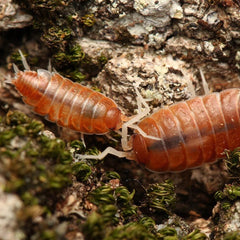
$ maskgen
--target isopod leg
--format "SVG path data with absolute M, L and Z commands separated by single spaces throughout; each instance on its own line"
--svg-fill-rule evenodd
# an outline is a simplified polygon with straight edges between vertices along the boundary
M 85 138 L 84 140 L 84 135 L 85 134 L 81 133 L 81 140 L 83 144 L 83 145 L 86 149 Z
M 100 160 L 104 158 L 109 154 L 111 154 L 120 158 L 124 158 L 125 157 L 129 159 L 128 156 L 130 154 L 122 151 L 119 151 L 111 147 L 107 147 L 101 154 L 97 155 L 86 155 L 76 154 L 75 157 L 77 160 L 86 159 L 98 159 Z
M 138 122 L 141 119 L 149 114 L 150 110 L 149 106 L 148 105 L 138 90 L 136 85 L 134 85 L 134 88 L 136 92 L 137 96 L 136 101 L 137 99 L 138 113 L 138 114 L 134 116 L 128 121 L 122 125 L 122 137 L 121 141 L 123 150 L 126 151 L 130 150 L 133 147 L 129 146 L 127 137 L 128 137 L 128 127 L 135 128 L 134 123 Z M 144 106 L 144 108 L 142 111 L 142 106 Z

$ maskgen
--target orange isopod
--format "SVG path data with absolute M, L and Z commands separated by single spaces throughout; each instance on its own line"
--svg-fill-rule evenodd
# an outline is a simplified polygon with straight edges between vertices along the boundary
M 114 101 L 101 94 L 61 76 L 58 73 L 40 69 L 36 72 L 31 70 L 27 64 L 26 60 L 20 52 L 26 71 L 19 71 L 15 65 L 16 77 L 11 81 L 15 86 L 18 91 L 23 97 L 23 101 L 27 104 L 33 107 L 34 112 L 41 115 L 47 115 L 48 120 L 55 122 L 61 126 L 67 127 L 85 134 L 103 134 L 108 132 L 111 130 L 116 130 L 120 128 L 125 117 L 121 112 Z
M 240 145 L 240 104 L 239 99 L 240 93 L 240 89 L 230 89 L 220 92 L 198 97 L 166 107 L 146 118 L 141 121 L 137 126 L 148 136 L 144 136 L 137 131 L 132 137 L 133 158 L 138 162 L 143 164 L 150 170 L 162 172 L 168 172 L 181 171 L 199 166 L 205 163 L 212 162 L 219 158 L 225 149 L 232 150 Z

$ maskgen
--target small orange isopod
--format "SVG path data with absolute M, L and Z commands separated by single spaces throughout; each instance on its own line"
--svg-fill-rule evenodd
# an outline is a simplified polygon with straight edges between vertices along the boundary
M 34 112 L 41 115 L 47 115 L 48 120 L 55 122 L 59 125 L 78 131 L 85 134 L 103 134 L 108 132 L 111 130 L 116 130 L 120 129 L 123 121 L 126 117 L 121 112 L 114 101 L 100 93 L 94 91 L 77 83 L 75 83 L 57 73 L 41 69 L 37 70 L 37 72 L 31 71 L 22 53 L 20 52 L 26 71 L 19 71 L 14 64 L 14 67 L 16 74 L 15 78 L 10 81 L 14 84 L 19 93 L 23 96 L 23 101 L 27 104 L 33 107 Z

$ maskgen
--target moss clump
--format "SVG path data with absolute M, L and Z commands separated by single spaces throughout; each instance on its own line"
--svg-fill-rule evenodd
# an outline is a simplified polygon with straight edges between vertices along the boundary
M 31 122 L 27 116 L 22 113 L 15 111 L 17 112 L 9 112 L 4 120 L 1 122 L 2 126 L 2 131 L 0 131 L 0 148 L 2 145 L 2 147 L 10 143 L 11 140 L 15 137 L 23 137 L 28 135 L 32 137 L 36 136 L 39 132 L 43 130 L 43 124 L 40 122 L 35 120 L 31 120 Z
M 122 240 L 126 239 L 131 240 L 135 240 L 139 239 L 144 240 L 176 240 L 180 239 L 187 240 L 206 240 L 207 236 L 203 233 L 202 234 L 199 230 L 195 230 L 187 235 L 182 237 L 179 236 L 174 228 L 170 227 L 166 227 L 162 229 L 157 231 L 157 228 L 154 220 L 149 217 L 144 217 L 138 221 L 132 222 L 127 223 L 123 225 L 119 225 L 115 227 L 106 224 L 105 219 L 101 214 L 94 212 L 90 214 L 87 220 L 82 227 L 82 230 L 86 239 L 93 240 L 97 239 L 100 240 Z
M 240 240 L 240 231 L 236 231 L 234 232 L 226 233 L 224 236 L 223 240 Z
M 31 0 L 15 0 L 15 2 L 28 11 L 34 17 L 34 21 L 33 26 L 42 32 L 41 40 L 49 47 L 52 49 L 60 49 L 64 50 L 68 43 L 67 41 L 72 41 L 74 36 L 75 29 L 78 24 L 73 16 L 76 16 L 77 14 L 73 4 L 74 4 L 72 0 L 61 0 L 53 1 L 55 0 L 50 1 L 42 0 L 35 1 Z
M 222 191 L 217 191 L 215 194 L 215 199 L 221 202 L 221 207 L 226 210 L 230 208 L 233 203 L 238 199 L 240 199 L 240 186 L 237 184 L 227 184 Z
M 99 154 L 99 150 L 95 147 L 92 148 L 87 150 L 86 149 L 82 142 L 78 140 L 74 140 L 69 145 L 76 161 L 72 166 L 73 173 L 78 181 L 82 182 L 91 181 L 98 181 L 99 170 L 99 166 L 103 163 L 103 161 L 98 159 L 83 159 L 78 157 L 78 154 L 85 155 L 97 155 Z
M 138 222 L 131 222 L 127 224 L 113 228 L 112 229 L 109 225 L 108 228 L 105 224 L 104 218 L 99 214 L 95 212 L 93 212 L 88 218 L 86 222 L 83 226 L 83 232 L 85 236 L 86 239 L 92 240 L 97 239 L 102 240 L 100 239 L 107 240 L 124 239 L 133 240 L 140 239 L 144 240 L 153 239 L 151 240 L 156 239 L 152 233 L 142 224 Z
M 50 139 L 43 134 L 44 126 L 41 122 L 29 118 L 21 112 L 16 111 L 14 112 L 9 112 L 2 120 L 0 124 L 0 170 L 1 176 L 5 178 L 4 191 L 14 193 L 20 197 L 24 204 L 23 208 L 17 214 L 19 222 L 19 226 L 23 228 L 26 239 L 61 239 L 65 231 L 59 231 L 59 223 L 52 214 L 54 213 L 56 204 L 59 200 L 60 194 L 65 188 L 71 184 L 71 166 L 72 158 L 70 153 L 65 149 L 65 145 L 63 141 L 59 139 Z M 42 219 L 36 225 L 34 219 Z
M 54 26 L 49 28 L 48 28 L 46 32 L 42 35 L 43 40 L 47 43 L 49 47 L 53 47 L 54 48 L 58 47 L 62 50 L 64 50 L 67 44 L 67 42 L 71 37 L 71 35 L 73 35 L 71 28 L 67 27 Z
M 162 240 L 169 239 L 173 240 L 177 240 L 179 239 L 177 233 L 177 232 L 174 228 L 168 227 L 166 227 L 158 231 L 157 236 L 158 234 L 158 239 Z
M 55 203 L 54 199 L 56 194 L 71 183 L 71 166 L 72 158 L 70 153 L 65 150 L 64 142 L 58 139 L 50 139 L 42 134 L 43 126 L 41 122 L 28 118 L 23 113 L 17 112 L 9 112 L 1 124 L 0 131 L 0 146 L 1 174 L 5 177 L 6 181 L 5 191 L 15 193 L 19 195 L 25 204 L 25 206 L 31 206 L 38 205 L 43 207 L 44 211 L 48 209 L 51 210 Z
M 90 61 L 83 51 L 79 45 L 75 45 L 71 46 L 69 44 L 64 50 L 64 51 L 61 50 L 56 52 L 53 56 L 54 64 L 60 71 L 66 69 L 65 74 L 68 77 L 79 82 L 80 82 L 85 79 L 85 75 L 79 70 L 82 64 L 87 61 L 88 62 Z
M 89 177 L 92 173 L 91 167 L 85 162 L 78 162 L 74 164 L 72 170 L 73 168 L 73 173 L 76 177 L 77 180 L 81 182 L 85 182 L 87 181 Z
M 133 240 L 139 239 L 146 240 L 152 240 L 156 239 L 154 235 L 149 231 L 148 231 L 146 227 L 140 223 L 136 222 L 132 222 L 122 226 L 119 226 L 112 231 L 108 236 L 103 239 L 106 240 L 120 240 L 124 239 Z
M 85 54 L 79 45 L 74 45 L 73 47 L 69 48 L 67 52 L 58 52 L 53 56 L 55 60 L 58 64 L 65 65 L 65 66 L 71 63 L 78 65 L 85 59 Z
M 240 177 L 240 148 L 236 148 L 236 149 L 230 152 L 227 151 L 226 153 L 227 159 L 225 160 L 229 173 L 234 177 L 240 178 L 238 177 Z
M 217 191 L 215 194 L 215 198 L 216 200 L 221 202 L 221 207 L 226 210 L 230 208 L 234 202 L 240 198 L 240 177 L 239 179 L 240 175 L 239 176 L 240 170 L 240 148 L 236 148 L 235 150 L 231 151 L 225 151 L 227 158 L 225 161 L 227 168 L 228 171 L 231 177 L 234 181 L 234 182 L 230 184 L 226 184 L 223 190 L 221 191 Z
M 99 57 L 98 56 L 98 60 L 99 64 L 103 66 L 107 63 L 108 59 L 106 56 L 102 55 Z
M 84 151 L 85 149 L 85 147 L 83 143 L 81 142 L 83 141 L 77 140 L 72 140 L 74 141 L 70 142 L 69 146 L 72 148 L 75 153 L 80 153 Z
M 117 172 L 111 171 L 110 171 L 103 173 L 103 174 L 101 178 L 102 181 L 105 182 L 110 181 L 112 179 L 119 179 L 119 181 L 121 177 L 120 176 Z
M 95 23 L 95 19 L 93 14 L 87 14 L 81 18 L 81 22 L 86 26 L 88 27 L 92 27 Z
M 137 212 L 137 208 L 134 204 L 133 206 L 132 200 L 134 195 L 134 192 L 130 193 L 124 186 L 120 186 L 115 188 L 109 184 L 105 184 L 102 186 L 97 188 L 93 191 L 91 193 L 89 197 L 90 201 L 96 205 L 98 206 L 98 208 L 97 213 L 101 215 L 102 222 L 107 226 L 116 225 L 119 221 L 123 222 L 128 220 L 128 219 L 133 217 Z
M 173 208 L 176 201 L 176 197 L 175 188 L 172 182 L 168 180 L 162 183 L 153 184 L 149 185 L 148 189 L 147 190 L 147 202 L 148 206 L 156 211 L 169 214 L 172 208 Z
M 189 234 L 185 237 L 184 236 L 183 240 L 204 240 L 208 239 L 206 235 L 204 233 L 200 232 L 201 231 L 197 229 L 195 230 Z

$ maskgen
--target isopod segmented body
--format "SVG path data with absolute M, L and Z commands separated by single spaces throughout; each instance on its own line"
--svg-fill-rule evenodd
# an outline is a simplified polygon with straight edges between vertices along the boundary
M 141 121 L 138 126 L 149 137 L 144 136 L 137 132 L 133 135 L 132 146 L 136 161 L 142 163 L 149 169 L 156 171 L 181 171 L 189 168 L 193 168 L 205 163 L 214 161 L 221 156 L 225 149 L 232 150 L 240 145 L 240 89 L 229 89 L 218 93 L 214 93 L 200 97 L 198 97 L 166 107 L 146 118 Z
M 41 115 L 46 115 L 49 120 L 57 123 L 58 125 L 70 128 L 77 131 L 87 134 L 103 134 L 108 132 L 111 130 L 117 130 L 121 127 L 124 116 L 115 103 L 115 102 L 101 94 L 77 83 L 74 83 L 68 79 L 63 77 L 57 73 L 52 73 L 46 70 L 40 69 L 37 72 L 28 70 L 22 71 L 17 71 L 15 79 L 12 80 L 12 82 L 23 97 L 24 102 L 32 106 L 35 112 Z

